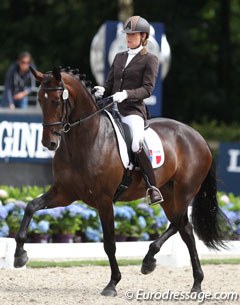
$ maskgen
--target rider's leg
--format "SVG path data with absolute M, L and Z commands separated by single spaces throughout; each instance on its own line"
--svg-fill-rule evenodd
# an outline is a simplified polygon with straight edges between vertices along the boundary
M 144 122 L 143 118 L 137 115 L 130 115 L 128 116 L 121 116 L 123 122 L 129 125 L 131 129 L 133 135 L 132 150 L 135 154 L 142 172 L 145 181 L 147 185 L 149 194 L 151 199 L 151 203 L 155 203 L 162 202 L 163 198 L 160 192 L 156 187 L 156 183 L 154 174 L 153 170 L 148 154 L 145 150 L 143 146 L 144 132 Z

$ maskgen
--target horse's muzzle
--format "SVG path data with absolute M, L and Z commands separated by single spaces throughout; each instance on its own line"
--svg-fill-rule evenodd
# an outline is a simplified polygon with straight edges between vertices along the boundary
M 55 151 L 58 147 L 59 141 L 54 141 L 48 140 L 50 141 L 42 141 L 42 145 L 47 148 L 47 149 L 51 151 Z

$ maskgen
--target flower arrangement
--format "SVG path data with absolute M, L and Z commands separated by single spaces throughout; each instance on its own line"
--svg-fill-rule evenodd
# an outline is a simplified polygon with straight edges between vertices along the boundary
M 22 219 L 24 214 L 24 210 L 26 206 L 26 203 L 23 201 L 12 199 L 8 199 L 7 201 L 6 199 L 5 207 L 7 211 L 6 221 L 9 227 L 9 232 L 10 236 L 16 236 L 14 235 L 18 232 L 20 225 Z
M 35 213 L 29 227 L 29 236 L 43 235 L 49 235 L 51 240 L 53 235 L 60 234 L 70 234 L 75 241 L 98 242 L 102 240 L 102 230 L 97 211 L 81 202 L 75 202 L 69 206 L 40 210 Z M 115 219 L 115 232 L 117 236 L 122 236 L 126 238 L 134 238 L 142 240 L 148 240 L 155 239 L 165 231 L 167 226 L 167 219 L 160 205 L 150 206 L 142 199 L 127 203 L 119 202 L 113 206 Z M 28 202 L 37 197 L 47 189 L 35 187 L 26 187 L 22 189 L 9 187 L 5 187 L 0 190 L 0 237 L 14 236 L 19 229 L 20 223 L 24 214 L 24 210 Z M 228 194 L 218 193 L 218 199 L 221 207 L 231 223 L 234 233 L 233 239 L 240 239 L 240 197 L 237 197 L 232 194 Z
M 240 197 L 237 197 L 232 194 L 231 193 L 227 195 L 219 192 L 218 196 L 218 200 L 221 207 L 224 213 L 227 217 L 233 230 L 233 234 L 232 238 L 235 239 L 239 239 L 240 241 Z

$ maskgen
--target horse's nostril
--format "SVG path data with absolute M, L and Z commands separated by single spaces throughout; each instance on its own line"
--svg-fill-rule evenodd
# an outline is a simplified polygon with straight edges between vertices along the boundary
M 50 145 L 51 149 L 55 149 L 57 147 L 57 143 L 55 142 L 50 142 Z

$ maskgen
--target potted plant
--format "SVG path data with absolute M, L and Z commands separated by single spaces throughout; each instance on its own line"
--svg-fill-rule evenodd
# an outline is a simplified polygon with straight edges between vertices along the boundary
M 32 219 L 29 226 L 28 235 L 29 242 L 34 243 L 47 243 L 49 239 L 49 234 L 50 224 L 48 220 L 41 220 L 37 221 L 34 219 Z
M 82 208 L 79 210 L 79 214 L 78 214 L 81 219 L 81 225 L 75 236 L 75 241 L 78 242 L 80 241 L 85 242 L 93 241 L 94 242 L 100 241 L 102 238 L 102 229 L 100 223 L 99 218 L 95 209 L 92 208 L 83 203 L 75 203 Z
M 6 220 L 8 213 L 8 212 L 5 206 L 1 205 L 0 206 L 0 237 L 7 237 L 9 234 L 9 228 L 7 223 Z
M 159 205 L 151 206 L 144 202 L 140 202 L 136 205 L 135 209 L 138 215 L 144 217 L 145 222 L 146 220 L 146 224 L 145 231 L 142 233 L 141 238 L 143 240 L 154 240 L 164 232 L 166 228 L 167 224 L 167 219 L 163 211 Z
M 21 221 L 23 217 L 25 208 L 26 207 L 26 203 L 22 201 L 13 199 L 8 199 L 5 204 L 5 207 L 8 213 L 6 219 L 6 221 L 9 227 L 9 236 L 14 238 L 19 229 Z
M 73 242 L 74 236 L 76 232 L 80 230 L 81 224 L 81 220 L 80 216 L 82 211 L 82 209 L 81 205 L 77 204 L 73 204 L 66 207 L 61 207 L 55 208 L 48 210 L 50 217 L 50 230 L 52 234 L 52 242 L 57 243 L 62 242 L 66 243 Z
M 139 227 L 138 218 L 136 213 L 134 209 L 130 206 L 118 205 L 120 206 L 114 206 L 114 215 L 115 219 L 114 223 L 115 227 L 115 231 L 116 241 L 124 241 L 128 239 L 130 237 L 136 239 L 138 239 L 140 235 L 139 231 Z

